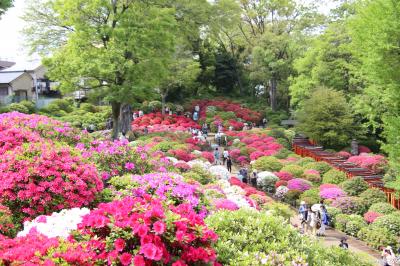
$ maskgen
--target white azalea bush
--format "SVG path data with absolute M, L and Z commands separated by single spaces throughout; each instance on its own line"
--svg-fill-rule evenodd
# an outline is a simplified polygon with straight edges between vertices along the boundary
M 35 230 L 40 233 L 48 237 L 60 237 L 67 238 L 72 230 L 76 230 L 79 223 L 81 223 L 83 217 L 91 212 L 88 208 L 74 208 L 72 209 L 65 209 L 59 212 L 54 212 L 49 216 L 45 216 L 43 215 L 36 218 L 32 221 L 28 221 L 24 222 L 24 230 L 18 233 L 17 236 L 20 237 L 28 235 L 31 230 Z

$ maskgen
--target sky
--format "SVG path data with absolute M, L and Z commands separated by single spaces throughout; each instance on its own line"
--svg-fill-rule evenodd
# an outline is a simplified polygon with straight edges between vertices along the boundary
M 24 43 L 23 37 L 21 31 L 24 27 L 24 21 L 20 18 L 23 14 L 26 0 L 14 0 L 14 7 L 9 9 L 0 19 L 0 60 L 8 60 L 16 62 L 25 61 L 32 59 L 32 58 L 28 56 L 26 46 Z M 320 11 L 327 14 L 334 5 L 333 1 L 327 0 L 319 0 L 320 7 Z M 312 1 L 310 0 L 299 0 L 297 1 L 305 2 Z

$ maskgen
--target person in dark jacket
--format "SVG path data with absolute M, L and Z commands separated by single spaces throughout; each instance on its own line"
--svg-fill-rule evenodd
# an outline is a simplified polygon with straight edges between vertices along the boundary
M 230 173 L 232 172 L 232 161 L 229 155 L 226 160 L 227 168 Z

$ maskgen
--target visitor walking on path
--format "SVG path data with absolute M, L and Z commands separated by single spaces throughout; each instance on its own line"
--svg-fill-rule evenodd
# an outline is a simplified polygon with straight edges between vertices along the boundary
M 227 170 L 231 173 L 232 171 L 232 161 L 230 157 L 231 156 L 228 156 L 226 162 L 227 166 Z
M 326 227 L 329 223 L 329 215 L 328 215 L 326 207 L 322 204 L 320 207 L 320 211 L 319 211 L 321 219 L 320 223 L 321 225 L 320 229 L 319 230 L 317 235 L 320 236 L 325 236 L 325 231 Z
M 303 234 L 307 233 L 307 222 L 308 212 L 306 203 L 303 200 L 300 204 L 299 211 L 298 209 L 299 215 L 299 219 L 301 222 L 301 229 Z
M 220 145 L 221 147 L 221 133 L 219 132 L 215 134 L 215 140 L 219 147 Z
M 214 152 L 214 163 L 217 165 L 221 164 L 220 163 L 220 153 L 218 148 L 216 148 Z
M 318 217 L 319 211 L 317 210 L 313 210 L 311 207 L 308 214 L 310 216 L 309 219 L 309 228 L 313 236 L 316 236 L 317 230 L 320 226 L 320 221 Z
M 226 148 L 223 153 L 223 162 L 224 166 L 227 159 L 229 156 L 229 152 Z
M 383 265 L 386 266 L 398 266 L 397 258 L 396 257 L 391 246 L 389 246 L 382 251 L 382 255 Z
M 251 185 L 254 187 L 258 186 L 257 185 L 257 179 L 258 175 L 256 170 L 253 170 L 253 174 L 252 174 L 251 178 L 250 182 L 251 180 Z
M 349 247 L 348 243 L 347 242 L 347 238 L 343 237 L 340 241 L 339 247 L 340 247 L 344 249 L 348 249 Z

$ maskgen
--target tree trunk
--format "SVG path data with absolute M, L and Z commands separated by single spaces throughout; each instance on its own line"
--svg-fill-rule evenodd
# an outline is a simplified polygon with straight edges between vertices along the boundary
M 161 93 L 161 98 L 162 102 L 161 100 L 162 106 L 162 116 L 166 115 L 165 114 L 165 109 L 166 101 L 167 93 Z
M 270 99 L 271 107 L 272 111 L 277 111 L 277 80 L 274 78 L 273 77 L 270 81 Z
M 132 114 L 132 109 L 130 105 L 128 104 L 123 104 L 122 106 L 121 104 L 120 119 L 120 125 L 121 131 L 123 134 L 127 134 L 130 130 L 131 132 Z
M 112 110 L 113 126 L 112 135 L 112 139 L 114 140 L 118 138 L 119 131 L 120 127 L 119 119 L 121 108 L 121 103 L 119 102 L 112 102 L 111 104 Z

